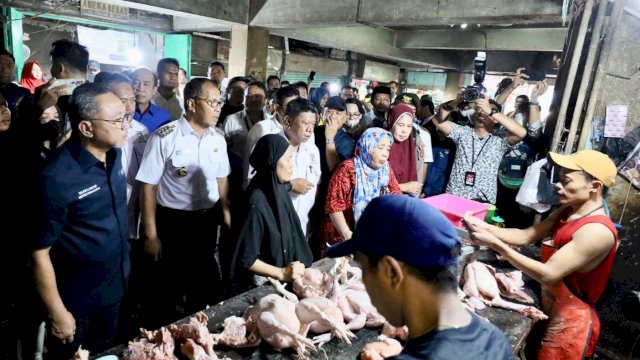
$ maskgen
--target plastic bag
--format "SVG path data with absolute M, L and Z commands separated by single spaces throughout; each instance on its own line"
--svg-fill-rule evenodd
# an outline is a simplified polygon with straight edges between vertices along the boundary
M 544 213 L 550 209 L 552 205 L 539 203 L 538 198 L 538 184 L 540 180 L 540 172 L 542 167 L 547 163 L 547 159 L 542 159 L 535 162 L 528 167 L 522 184 L 516 197 L 516 202 L 524 206 L 531 208 L 540 213 Z

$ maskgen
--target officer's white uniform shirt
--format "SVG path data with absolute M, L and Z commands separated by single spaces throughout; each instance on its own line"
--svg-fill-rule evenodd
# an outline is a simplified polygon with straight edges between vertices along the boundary
M 174 93 L 174 95 L 168 99 L 164 98 L 158 91 L 155 96 L 150 101 L 159 107 L 164 109 L 170 113 L 172 120 L 178 120 L 183 116 L 184 112 L 184 105 L 182 100 L 179 96 Z
M 127 189 L 128 219 L 130 238 L 138 238 L 138 228 L 140 211 L 139 200 L 139 191 L 140 187 L 136 180 L 136 176 L 139 169 L 142 158 L 149 135 L 148 128 L 140 122 L 136 120 L 132 120 L 131 125 L 128 131 L 126 142 L 122 145 L 122 168 L 126 175 Z
M 209 127 L 200 139 L 184 117 L 156 130 L 149 139 L 136 180 L 149 184 L 158 185 L 157 201 L 159 205 L 174 209 L 190 211 L 208 209 L 214 206 L 219 199 L 219 192 L 217 179 L 227 177 L 230 172 L 230 167 L 227 152 L 227 147 L 224 137 L 213 127 Z
M 224 135 L 230 149 L 235 155 L 242 159 L 248 134 L 253 126 L 246 113 L 246 107 L 245 109 L 227 116 L 223 124 Z M 261 121 L 271 117 L 263 111 L 261 111 Z
M 297 151 L 293 153 L 292 161 L 293 173 L 291 179 L 304 178 L 315 185 L 305 194 L 298 194 L 293 191 L 289 192 L 294 208 L 300 220 L 303 231 L 306 237 L 307 231 L 307 225 L 309 221 L 309 213 L 316 200 L 317 186 L 319 184 L 321 175 L 320 158 L 319 150 L 314 141 L 311 139 L 300 144 Z M 280 134 L 288 141 L 285 132 L 281 130 Z
M 248 133 L 243 153 L 243 189 L 246 189 L 250 180 L 253 176 L 253 168 L 249 163 L 249 159 L 254 147 L 261 138 L 269 134 L 279 134 L 283 129 L 283 127 L 277 119 L 275 114 L 264 121 L 260 121 L 253 126 Z

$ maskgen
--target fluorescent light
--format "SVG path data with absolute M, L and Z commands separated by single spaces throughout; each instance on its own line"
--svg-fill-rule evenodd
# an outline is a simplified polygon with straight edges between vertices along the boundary
M 134 48 L 128 49 L 125 53 L 128 61 L 133 65 L 138 65 L 142 62 L 143 56 L 142 52 L 137 48 L 135 46 Z
M 466 29 L 468 25 L 469 24 L 464 23 L 459 26 L 463 29 Z

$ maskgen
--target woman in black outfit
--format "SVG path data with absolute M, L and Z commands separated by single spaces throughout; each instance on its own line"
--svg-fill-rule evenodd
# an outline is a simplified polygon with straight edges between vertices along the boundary
M 239 235 L 238 242 L 232 265 L 239 290 L 251 285 L 259 285 L 264 281 L 264 277 L 270 277 L 280 281 L 289 282 L 304 274 L 304 268 L 312 264 L 312 255 L 289 195 L 292 166 L 291 161 L 293 149 L 282 135 L 270 134 L 261 138 L 256 145 L 249 160 L 256 172 L 247 191 L 248 201 L 247 214 Z

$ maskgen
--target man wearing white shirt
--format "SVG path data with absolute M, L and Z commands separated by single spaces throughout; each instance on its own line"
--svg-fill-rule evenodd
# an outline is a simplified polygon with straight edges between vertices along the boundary
M 150 137 L 136 179 L 142 183 L 142 208 L 145 252 L 159 265 L 159 285 L 154 285 L 155 294 L 149 293 L 149 319 L 154 323 L 146 324 L 148 328 L 158 327 L 216 303 L 223 298 L 220 274 L 215 256 L 216 236 L 218 224 L 230 229 L 231 219 L 228 197 L 228 177 L 230 169 L 226 143 L 219 129 L 215 128 L 222 104 L 218 88 L 209 79 L 195 78 L 185 86 L 186 116 L 157 129 Z M 222 210 L 222 215 L 217 209 L 216 202 Z M 202 279 L 206 279 L 207 286 L 203 286 Z M 158 281 L 155 277 L 148 282 Z
M 229 116 L 224 120 L 223 129 L 227 143 L 232 153 L 236 156 L 242 159 L 248 134 L 252 127 L 260 121 L 268 119 L 269 115 L 264 112 L 264 107 L 266 95 L 266 90 L 263 82 L 255 81 L 248 84 L 245 96 L 245 109 Z
M 297 89 L 293 87 L 285 87 L 279 89 L 276 93 L 276 98 L 274 106 L 275 111 L 273 116 L 266 120 L 258 122 L 249 132 L 246 140 L 243 161 L 243 188 L 247 187 L 251 178 L 253 177 L 253 169 L 249 163 L 249 158 L 258 140 L 264 136 L 270 134 L 277 134 L 282 132 L 285 116 L 286 108 L 289 102 L 299 97 L 299 93 Z
M 290 195 L 296 212 L 300 220 L 301 226 L 306 237 L 308 231 L 309 213 L 315 202 L 316 198 L 317 186 L 320 181 L 321 174 L 320 161 L 320 152 L 313 140 L 313 134 L 318 115 L 313 104 L 307 100 L 299 98 L 290 101 L 287 106 L 282 134 L 294 149 L 292 161 L 293 173 L 291 183 L 292 189 Z
M 139 200 L 139 183 L 135 180 L 140 164 L 149 133 L 147 127 L 137 120 L 132 120 L 127 136 L 127 140 L 122 146 L 122 166 L 125 173 L 127 186 L 128 222 L 130 239 L 136 239 L 139 237 L 138 230 L 140 211 Z M 133 118 L 136 106 L 136 97 L 128 77 L 118 73 L 113 73 L 107 80 L 112 93 L 116 95 L 122 102 L 125 106 L 125 114 L 129 115 Z
M 157 73 L 159 80 L 159 85 L 158 90 L 152 101 L 156 105 L 168 111 L 171 115 L 171 120 L 176 120 L 181 118 L 184 111 L 183 102 L 176 94 L 178 86 L 179 64 L 177 60 L 172 58 L 163 58 L 158 62 L 157 69 Z

